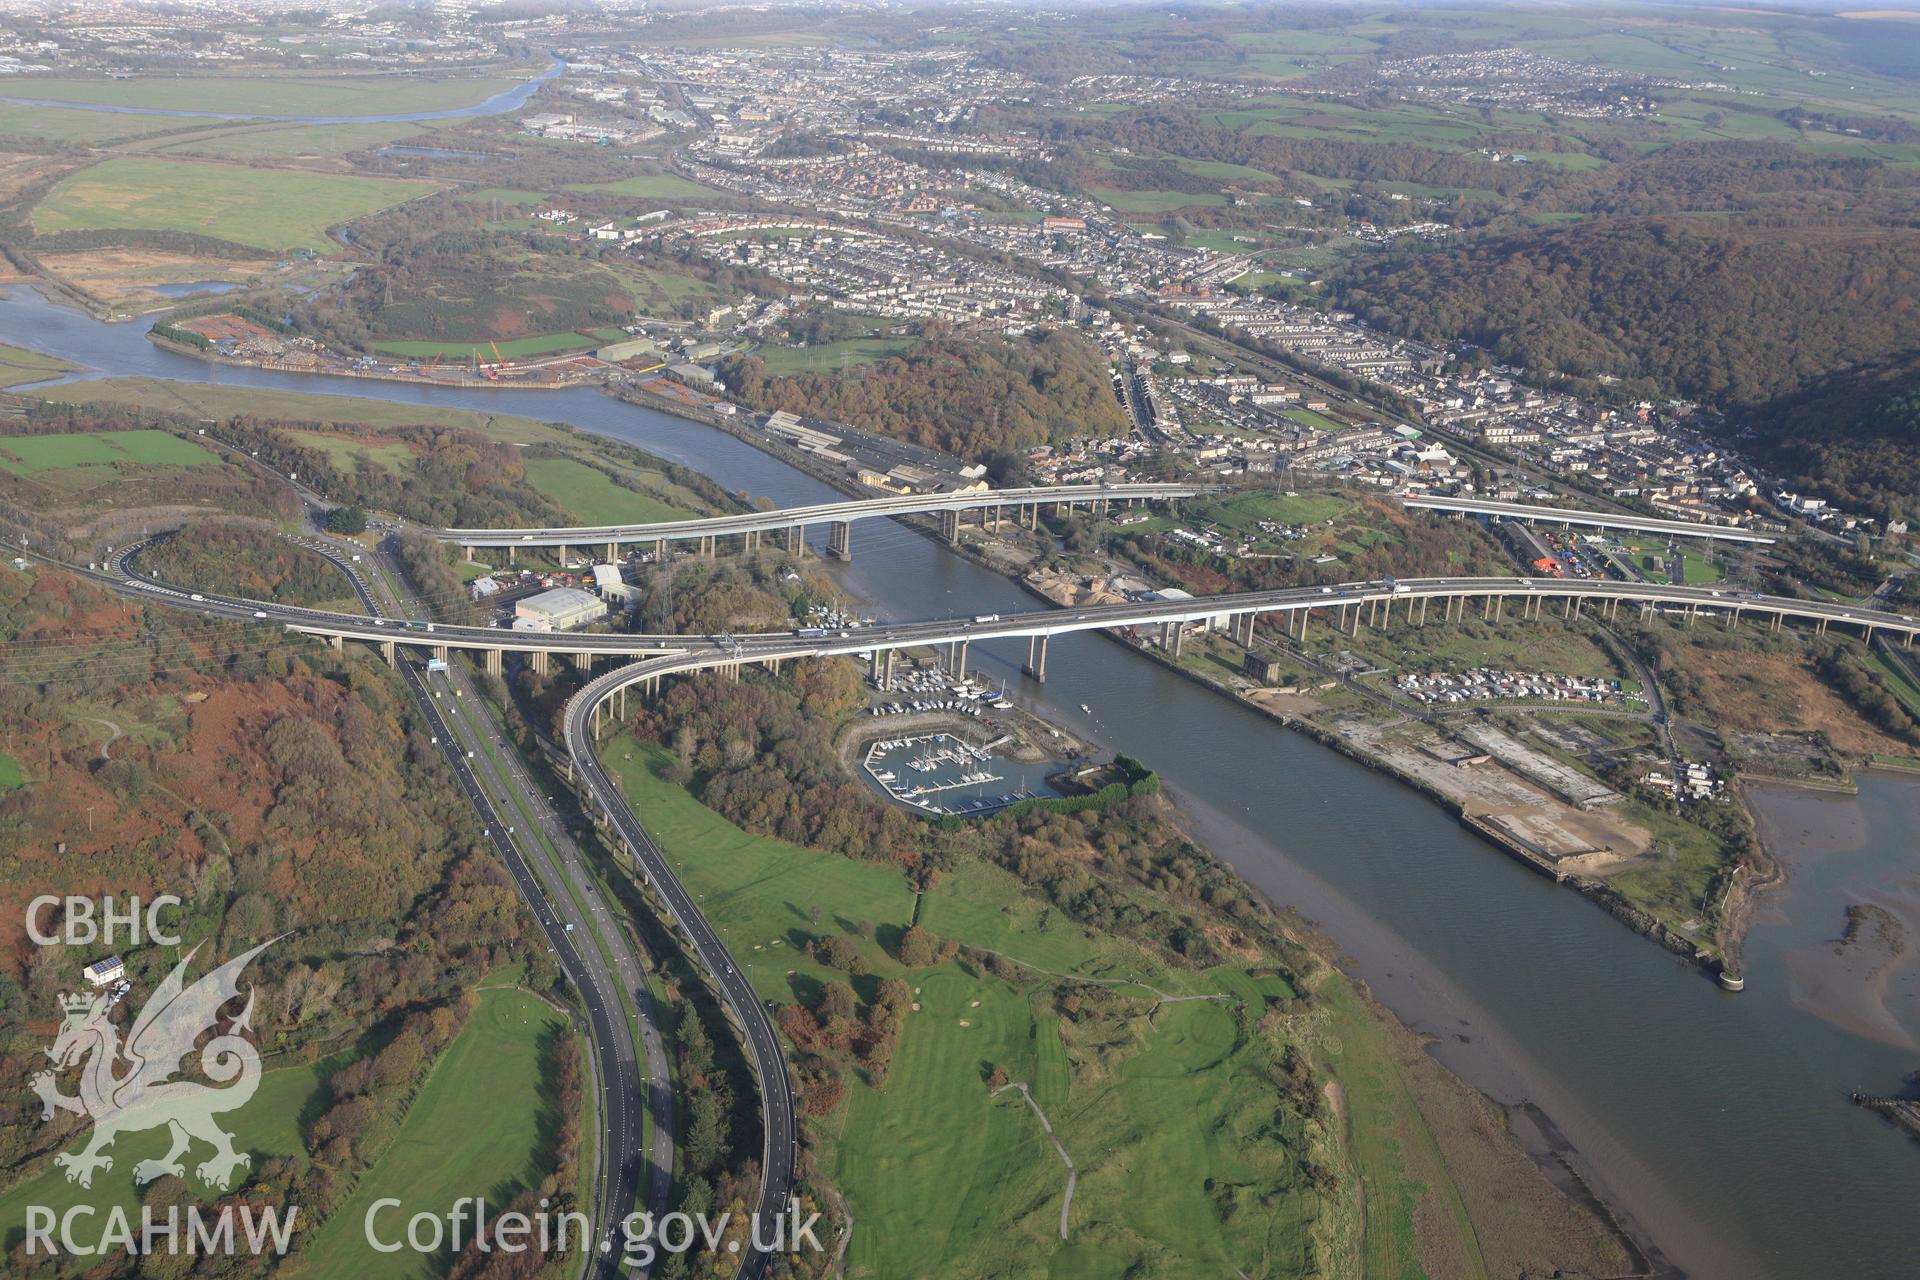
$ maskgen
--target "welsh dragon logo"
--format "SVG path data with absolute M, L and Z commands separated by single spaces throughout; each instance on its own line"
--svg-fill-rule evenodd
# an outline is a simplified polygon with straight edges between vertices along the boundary
M 225 1089 L 174 1078 L 204 1032 L 215 1028 L 222 1006 L 239 995 L 239 975 L 271 940 L 224 963 L 189 986 L 183 976 L 198 947 L 182 958 L 139 1012 L 122 1047 L 118 1030 L 109 1020 L 110 996 L 79 993 L 59 997 L 65 1020 L 48 1054 L 57 1067 L 34 1075 L 31 1085 L 43 1102 L 42 1121 L 52 1118 L 56 1109 L 89 1116 L 94 1124 L 85 1150 L 54 1157 L 68 1180 L 90 1188 L 95 1171 L 112 1169 L 111 1146 L 120 1133 L 168 1127 L 172 1145 L 163 1159 L 139 1161 L 132 1173 L 137 1185 L 168 1174 L 185 1177 L 184 1159 L 196 1139 L 213 1147 L 214 1155 L 196 1166 L 198 1178 L 215 1190 L 227 1190 L 239 1168 L 251 1165 L 250 1156 L 237 1150 L 215 1117 L 243 1106 L 255 1095 L 262 1072 L 258 1049 L 242 1034 L 250 1030 L 255 995 L 250 985 L 244 1010 L 196 1051 L 202 1073 Z M 74 1097 L 59 1093 L 58 1074 L 80 1067 L 79 1095 Z

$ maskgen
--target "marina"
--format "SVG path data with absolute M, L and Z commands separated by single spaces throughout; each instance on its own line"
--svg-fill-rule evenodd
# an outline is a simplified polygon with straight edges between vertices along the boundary
M 953 732 L 934 732 L 899 738 L 875 740 L 867 745 L 861 764 L 865 777 L 892 800 L 934 815 L 975 815 L 994 811 L 1024 800 L 1056 794 L 1043 782 L 1031 781 L 1018 765 L 995 756 L 995 749 L 1011 741 L 1006 734 L 978 746 Z

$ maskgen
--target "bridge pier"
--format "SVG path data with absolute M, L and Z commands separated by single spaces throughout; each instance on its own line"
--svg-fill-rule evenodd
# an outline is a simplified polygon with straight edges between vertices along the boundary
M 950 546 L 958 545 L 959 539 L 960 517 L 961 513 L 957 510 L 947 510 L 940 513 L 940 531 L 942 539 Z
M 1174 621 L 1168 621 L 1162 624 L 1162 648 L 1169 656 L 1177 660 L 1181 655 L 1183 633 L 1181 624 Z
M 506 548 L 507 554 L 507 560 L 510 565 L 516 563 L 517 555 L 517 548 L 510 543 Z
M 703 535 L 700 540 L 700 553 L 705 557 L 711 559 L 716 557 L 717 551 L 717 537 L 713 535 Z
M 897 650 L 887 649 L 882 654 L 876 655 L 875 672 L 877 684 L 882 691 L 890 691 L 894 686 L 896 660 L 898 655 Z
M 1049 637 L 1045 635 L 1037 635 L 1029 638 L 1029 650 L 1023 672 L 1028 676 L 1038 682 L 1045 682 L 1048 641 Z
M 326 645 L 335 652 L 339 652 L 343 650 L 343 641 L 341 637 L 336 635 L 333 635 L 324 637 Z
M 851 529 L 850 522 L 834 522 L 830 527 L 829 554 L 846 561 L 851 561 L 850 537 Z
M 395 641 L 381 641 L 379 646 L 382 655 L 387 664 L 391 667 L 397 666 L 397 646 Z
M 584 674 L 590 674 L 592 667 L 594 655 L 591 651 L 579 651 L 570 655 L 574 666 Z
M 503 676 L 503 650 L 496 648 L 485 649 L 485 673 L 498 678 Z
M 1426 617 L 1428 601 L 1428 597 L 1420 596 L 1419 603 L 1417 625 L 1423 628 L 1426 624 Z
M 618 543 L 610 540 L 606 545 L 606 555 L 605 562 L 610 564 L 617 563 L 619 559 L 618 550 Z
M 535 672 L 543 676 L 548 674 L 549 668 L 548 652 L 543 649 L 535 649 L 531 651 L 531 664 Z
M 964 679 L 967 672 L 969 640 L 962 639 L 948 643 L 948 673 L 956 679 Z
M 789 554 L 798 557 L 804 556 L 806 546 L 804 532 L 805 526 L 796 524 L 786 528 L 786 549 Z

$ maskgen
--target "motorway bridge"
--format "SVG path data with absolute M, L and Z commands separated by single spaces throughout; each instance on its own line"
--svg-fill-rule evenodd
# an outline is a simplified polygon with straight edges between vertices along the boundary
M 1067 485 L 854 499 L 778 510 L 644 524 L 585 526 L 545 529 L 447 529 L 432 531 L 435 537 L 470 552 L 477 548 L 507 548 L 510 554 L 522 547 L 583 547 L 614 561 L 621 545 L 694 541 L 703 553 L 712 554 L 719 538 L 739 536 L 748 551 L 758 548 L 765 533 L 784 531 L 787 551 L 803 552 L 807 526 L 826 523 L 830 528 L 829 552 L 844 559 L 851 559 L 851 525 L 858 520 L 938 513 L 943 537 L 957 543 L 963 516 L 974 512 L 984 527 L 990 516 L 996 530 L 1010 507 L 1016 523 L 1033 528 L 1043 508 L 1068 510 L 1083 505 L 1101 514 L 1117 503 L 1127 505 L 1150 500 L 1170 500 L 1217 491 L 1218 486 L 1168 483 L 1132 483 L 1105 485 Z
M 1395 613 L 1416 624 L 1464 617 L 1470 608 L 1493 621 L 1512 608 L 1533 619 L 1551 607 L 1572 618 L 1590 607 L 1614 618 L 1623 603 L 1646 616 L 1659 612 L 1683 615 L 1690 624 L 1704 613 L 1733 623 L 1756 617 L 1776 629 L 1790 619 L 1824 631 L 1837 624 L 1870 639 L 1879 634 L 1897 636 L 1910 646 L 1920 627 L 1914 615 L 1842 603 L 1766 595 L 1732 589 L 1598 580 L 1521 577 L 1452 577 L 1374 581 L 1162 601 L 1150 601 L 857 627 L 806 637 L 781 632 L 730 637 L 517 631 L 503 628 L 405 622 L 214 595 L 190 594 L 152 582 L 101 574 L 125 592 L 218 616 L 271 623 L 339 645 L 348 639 L 375 644 L 392 661 L 401 647 L 430 650 L 443 659 L 456 649 L 479 654 L 489 670 L 500 671 L 505 652 L 521 652 L 542 671 L 556 654 L 586 668 L 599 658 L 631 659 L 697 654 L 718 666 L 827 654 L 883 653 L 924 646 L 949 646 L 960 670 L 971 642 L 1002 638 L 1029 639 L 1028 672 L 1044 680 L 1047 642 L 1053 636 L 1081 631 L 1158 626 L 1166 647 L 1177 652 L 1182 626 L 1197 622 L 1230 626 L 1240 637 L 1260 615 L 1283 615 L 1288 633 L 1303 640 L 1314 621 L 1354 634 L 1362 622 L 1390 622 Z
M 1404 506 L 1412 509 L 1495 516 L 1522 521 L 1631 531 L 1658 534 L 1665 537 L 1687 537 L 1750 544 L 1774 544 L 1777 538 L 1736 527 L 1716 525 L 1701 522 L 1637 516 L 1623 513 L 1600 512 L 1467 498 L 1408 495 L 1402 499 Z

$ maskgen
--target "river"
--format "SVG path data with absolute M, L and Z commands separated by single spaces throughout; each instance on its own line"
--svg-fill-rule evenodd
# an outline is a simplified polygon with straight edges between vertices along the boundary
M 1023 642 L 975 644 L 975 665 L 1018 698 L 1103 745 L 1137 755 L 1156 768 L 1209 847 L 1276 902 L 1297 908 L 1339 942 L 1355 972 L 1459 1074 L 1501 1101 L 1536 1103 L 1577 1150 L 1576 1167 L 1679 1268 L 1706 1280 L 1792 1280 L 1835 1275 L 1874 1280 L 1914 1275 L 1920 1148 L 1846 1100 L 1849 1088 L 1891 1093 L 1920 1056 L 1899 1042 L 1920 1032 L 1911 971 L 1876 976 L 1886 1020 L 1820 1017 L 1806 1007 L 1847 977 L 1809 960 L 1844 928 L 1844 907 L 1860 899 L 1920 905 L 1913 832 L 1920 829 L 1920 783 L 1868 775 L 1857 800 L 1768 791 L 1759 798 L 1763 828 L 1795 874 L 1759 915 L 1746 951 L 1747 992 L 1737 995 L 1478 840 L 1417 794 L 1097 636 L 1056 637 L 1044 687 L 1018 675 Z M 541 394 L 336 380 L 206 364 L 154 348 L 138 326 L 108 326 L 19 288 L 0 305 L 0 340 L 51 352 L 94 371 L 451 405 L 553 419 L 630 442 L 784 506 L 836 499 L 830 488 L 721 431 L 615 401 L 587 388 Z M 1021 589 L 894 524 L 859 523 L 844 581 L 883 617 L 910 618 L 1032 608 Z

